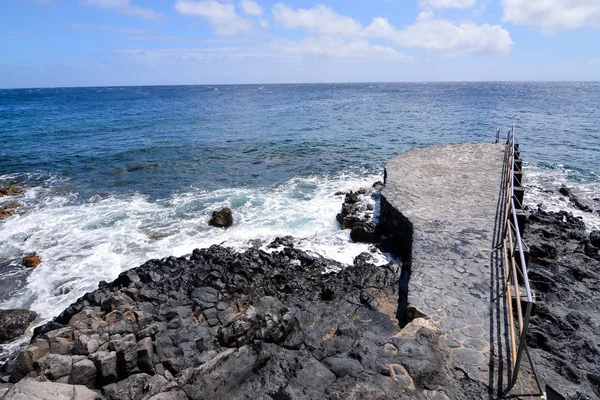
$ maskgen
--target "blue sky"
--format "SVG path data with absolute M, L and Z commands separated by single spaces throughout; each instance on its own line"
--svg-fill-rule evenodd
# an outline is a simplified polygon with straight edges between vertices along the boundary
M 282 0 L 12 0 L 0 2 L 0 88 L 24 87 L 185 84 L 319 82 L 530 80 L 600 80 L 600 0 Z

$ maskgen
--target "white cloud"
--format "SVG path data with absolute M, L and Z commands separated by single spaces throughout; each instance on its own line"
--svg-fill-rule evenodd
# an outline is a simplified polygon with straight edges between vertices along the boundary
M 468 8 L 474 6 L 477 0 L 420 0 L 419 5 L 423 8 L 429 7 L 434 8 Z
M 398 32 L 394 39 L 402 46 L 417 47 L 432 51 L 451 54 L 460 53 L 508 53 L 513 45 L 509 32 L 498 25 L 492 25 L 486 24 L 480 25 L 470 22 L 455 24 L 445 20 L 435 19 L 432 13 L 426 11 L 419 14 L 414 24 Z
M 562 29 L 569 29 L 583 27 L 591 27 L 600 28 L 600 0 L 503 0 L 504 11 L 503 20 L 508 22 L 512 22 L 516 24 L 540 27 L 545 32 L 549 33 L 555 30 Z
M 402 53 L 390 47 L 370 44 L 366 39 L 346 41 L 325 36 L 309 37 L 297 41 L 281 38 L 277 38 L 267 43 L 244 46 L 217 46 L 194 48 L 172 48 L 144 50 L 134 49 L 121 49 L 117 52 L 135 60 L 147 63 L 198 62 L 222 60 L 258 59 L 265 58 L 280 60 L 304 58 L 333 59 L 345 60 L 349 62 L 358 60 L 379 61 L 412 62 L 413 58 Z
M 308 37 L 302 40 L 295 41 L 284 39 L 275 39 L 271 45 L 276 53 L 294 56 L 306 57 L 308 56 L 328 58 L 351 59 L 384 60 L 393 60 L 405 62 L 409 62 L 413 61 L 412 57 L 404 54 L 391 47 L 370 44 L 367 40 L 362 39 L 351 41 L 346 41 L 325 36 L 318 37 Z
M 203 1 L 177 0 L 174 7 L 179 13 L 189 15 L 197 15 L 207 20 L 216 35 L 223 36 L 234 36 L 246 33 L 252 32 L 254 28 L 254 23 L 250 20 L 242 17 L 237 14 L 234 4 L 230 3 L 222 3 L 213 0 Z
M 151 9 L 137 6 L 131 4 L 131 0 L 84 0 L 85 4 L 104 9 L 109 9 L 114 10 L 122 14 L 139 17 L 154 21 L 159 21 L 163 15 Z
M 263 11 L 259 4 L 255 1 L 251 0 L 243 0 L 240 2 L 240 6 L 245 14 L 251 16 L 258 16 L 262 15 Z
M 261 27 L 265 29 L 268 29 L 270 25 L 269 22 L 269 20 L 265 18 L 260 18 L 258 22 Z
M 303 28 L 314 34 L 318 34 L 341 38 L 378 38 L 392 41 L 404 47 L 412 47 L 423 48 L 430 51 L 448 54 L 467 53 L 505 53 L 509 51 L 513 43 L 508 32 L 500 26 L 486 24 L 480 25 L 470 22 L 455 24 L 449 21 L 435 18 L 433 12 L 427 11 L 421 12 L 413 24 L 402 29 L 395 28 L 386 18 L 374 18 L 368 26 L 364 27 L 354 19 L 337 14 L 334 10 L 325 6 L 319 5 L 311 9 L 301 9 L 295 10 L 280 3 L 273 7 L 274 18 L 277 23 L 287 28 Z M 449 4 L 451 0 L 434 0 L 440 2 L 445 2 Z M 471 0 L 459 0 L 466 3 Z
M 336 35 L 344 37 L 354 37 L 359 35 L 362 28 L 361 24 L 349 17 L 339 15 L 332 9 L 323 5 L 318 5 L 311 9 L 293 9 L 279 2 L 271 9 L 276 23 L 290 29 L 299 28 L 303 28 L 314 34 L 332 35 Z

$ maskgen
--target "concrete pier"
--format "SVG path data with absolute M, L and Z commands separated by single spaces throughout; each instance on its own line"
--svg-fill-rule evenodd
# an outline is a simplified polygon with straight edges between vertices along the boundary
M 406 322 L 418 321 L 440 331 L 440 347 L 448 358 L 446 367 L 451 375 L 472 385 L 472 393 L 481 393 L 482 398 L 495 398 L 498 388 L 505 384 L 505 353 L 502 342 L 505 330 L 506 313 L 502 293 L 501 256 L 496 248 L 501 234 L 502 206 L 499 200 L 503 170 L 504 144 L 459 144 L 414 149 L 395 158 L 386 163 L 386 184 L 382 194 L 381 220 L 395 233 L 398 248 L 410 265 L 410 277 L 407 287 L 401 288 L 400 293 L 407 290 Z

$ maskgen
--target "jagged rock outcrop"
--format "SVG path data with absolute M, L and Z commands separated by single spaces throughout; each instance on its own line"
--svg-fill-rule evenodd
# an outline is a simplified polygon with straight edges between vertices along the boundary
M 459 385 L 449 383 L 442 367 L 444 356 L 438 349 L 436 332 L 422 327 L 413 338 L 402 337 L 396 316 L 398 283 L 401 265 L 397 262 L 375 267 L 364 254 L 361 261 L 336 273 L 324 272 L 342 267 L 335 262 L 288 247 L 270 254 L 253 248 L 241 254 L 216 245 L 208 249 L 195 250 L 189 259 L 171 257 L 161 260 L 151 260 L 137 268 L 124 272 L 112 284 L 102 283 L 99 289 L 85 295 L 51 322 L 36 329 L 32 341 L 13 361 L 11 380 L 17 382 L 27 377 L 85 386 L 98 390 L 109 399 L 293 399 L 426 398 L 425 392 L 443 388 L 448 393 L 461 393 Z
M 537 305 L 535 315 L 531 320 L 527 341 L 542 379 L 567 399 L 585 399 L 600 398 L 600 312 L 598 299 L 600 295 L 600 256 L 596 232 L 586 233 L 584 221 L 568 212 L 547 212 L 541 207 L 529 212 L 524 238 L 530 250 L 529 279 L 532 287 L 537 296 Z

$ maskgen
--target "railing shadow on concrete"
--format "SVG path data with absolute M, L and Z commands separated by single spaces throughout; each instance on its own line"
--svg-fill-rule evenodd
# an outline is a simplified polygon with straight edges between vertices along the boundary
M 490 357 L 490 398 L 494 398 L 493 387 L 497 389 L 497 398 L 534 396 L 546 398 L 526 343 L 526 338 L 530 319 L 535 309 L 535 297 L 531 290 L 527 273 L 528 251 L 522 237 L 526 215 L 523 209 L 522 162 L 519 149 L 519 144 L 514 134 L 514 126 L 507 133 L 502 180 L 495 224 L 493 249 L 491 257 L 491 278 L 492 304 L 490 317 L 491 351 L 499 351 L 494 357 Z M 518 384 L 524 354 L 529 362 L 529 370 L 537 387 L 538 392 L 514 394 L 509 392 Z M 503 346 L 499 343 L 503 341 L 507 344 L 506 355 L 503 355 Z M 506 388 L 503 381 L 505 366 L 507 379 Z M 496 142 L 499 143 L 499 129 L 496 133 Z M 499 364 L 494 366 L 494 358 Z M 493 343 L 496 337 L 497 343 Z

